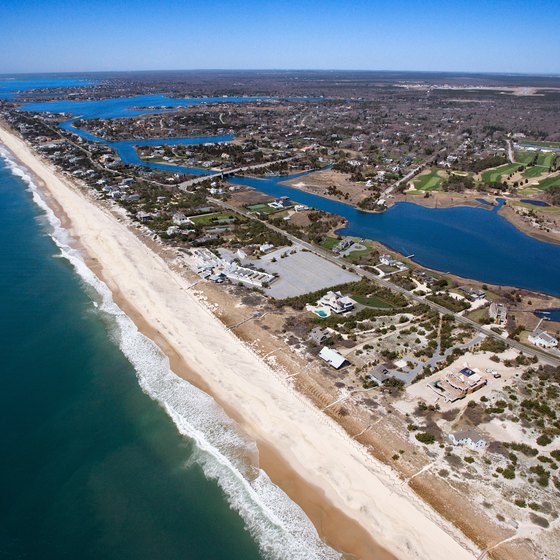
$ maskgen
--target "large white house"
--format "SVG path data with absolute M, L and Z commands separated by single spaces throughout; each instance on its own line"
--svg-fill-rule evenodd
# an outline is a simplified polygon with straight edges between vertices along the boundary
M 553 336 L 547 332 L 536 328 L 536 330 L 528 336 L 528 340 L 535 345 L 540 347 L 547 348 L 553 348 L 558 346 L 558 340 Z
M 353 309 L 355 302 L 350 297 L 341 295 L 341 292 L 337 292 L 329 291 L 318 301 L 318 306 L 324 306 L 329 308 L 333 311 L 338 314 L 347 312 Z

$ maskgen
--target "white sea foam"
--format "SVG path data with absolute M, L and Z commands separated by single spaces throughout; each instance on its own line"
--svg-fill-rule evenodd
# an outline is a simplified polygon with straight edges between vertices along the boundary
M 43 210 L 50 225 L 50 234 L 63 256 L 70 262 L 91 293 L 96 309 L 111 321 L 113 337 L 134 368 L 141 388 L 164 408 L 181 434 L 196 444 L 193 459 L 201 466 L 206 477 L 215 480 L 224 492 L 230 506 L 240 514 L 251 534 L 258 544 L 264 556 L 272 560 L 339 560 L 342 556 L 322 542 L 314 527 L 300 507 L 296 504 L 278 487 L 272 483 L 264 471 L 250 467 L 247 457 L 257 455 L 256 445 L 238 431 L 234 423 L 210 396 L 177 376 L 171 370 L 167 358 L 153 342 L 140 333 L 132 321 L 116 304 L 108 287 L 89 269 L 78 250 L 72 247 L 70 237 L 40 193 L 31 176 L 0 145 L 0 155 L 12 172 L 27 184 L 35 203 Z

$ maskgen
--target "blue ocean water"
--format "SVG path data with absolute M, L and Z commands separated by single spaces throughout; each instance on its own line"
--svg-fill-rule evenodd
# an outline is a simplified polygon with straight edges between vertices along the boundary
M 251 466 L 248 458 L 256 456 L 255 445 L 243 436 L 210 397 L 170 372 L 167 361 L 152 343 L 143 337 L 112 301 L 108 291 L 85 265 L 50 212 L 32 203 L 45 206 L 20 168 L 0 158 L 0 277 L 2 366 L 0 400 L 1 450 L 0 475 L 0 559 L 162 559 L 193 560 L 332 559 L 340 557 L 321 543 L 303 512 L 269 481 L 265 474 Z
M 13 99 L 20 92 L 28 92 L 36 89 L 57 88 L 88 85 L 93 82 L 88 79 L 66 76 L 53 76 L 20 75 L 18 76 L 0 76 L 0 99 Z

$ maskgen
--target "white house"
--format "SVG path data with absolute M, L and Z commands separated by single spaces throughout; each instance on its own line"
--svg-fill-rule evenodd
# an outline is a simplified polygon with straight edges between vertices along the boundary
M 347 312 L 353 309 L 355 302 L 349 296 L 344 296 L 339 292 L 328 291 L 318 302 L 318 306 L 324 306 L 328 307 L 333 311 L 338 314 Z
M 540 347 L 547 348 L 553 348 L 558 346 L 558 340 L 547 332 L 539 329 L 536 329 L 533 333 L 528 336 L 528 340 L 535 345 Z
M 327 347 L 323 347 L 319 354 L 319 356 L 333 368 L 338 369 L 346 362 L 346 358 L 334 350 Z
M 449 435 L 448 437 L 454 445 L 465 445 L 470 448 L 474 450 L 480 450 L 486 448 L 487 442 L 475 429 L 469 428 Z

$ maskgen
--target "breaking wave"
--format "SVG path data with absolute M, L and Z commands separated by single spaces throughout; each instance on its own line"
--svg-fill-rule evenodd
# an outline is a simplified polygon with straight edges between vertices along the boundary
M 110 324 L 111 335 L 134 368 L 142 390 L 161 405 L 175 424 L 180 434 L 194 443 L 195 449 L 191 459 L 201 466 L 206 477 L 216 481 L 223 491 L 230 506 L 239 513 L 265 558 L 272 560 L 339 560 L 343 556 L 327 546 L 319 537 L 314 527 L 300 507 L 296 504 L 278 487 L 272 483 L 264 471 L 254 466 L 252 459 L 258 456 L 256 444 L 240 433 L 235 424 L 211 397 L 172 372 L 167 358 L 153 342 L 139 332 L 132 320 L 114 302 L 110 290 L 85 263 L 79 251 L 71 246 L 70 236 L 40 193 L 30 174 L 14 160 L 8 152 L 0 145 L 0 156 L 14 175 L 26 183 L 36 205 L 42 209 L 49 225 L 49 233 L 64 258 L 68 260 L 84 283 L 97 309 Z

